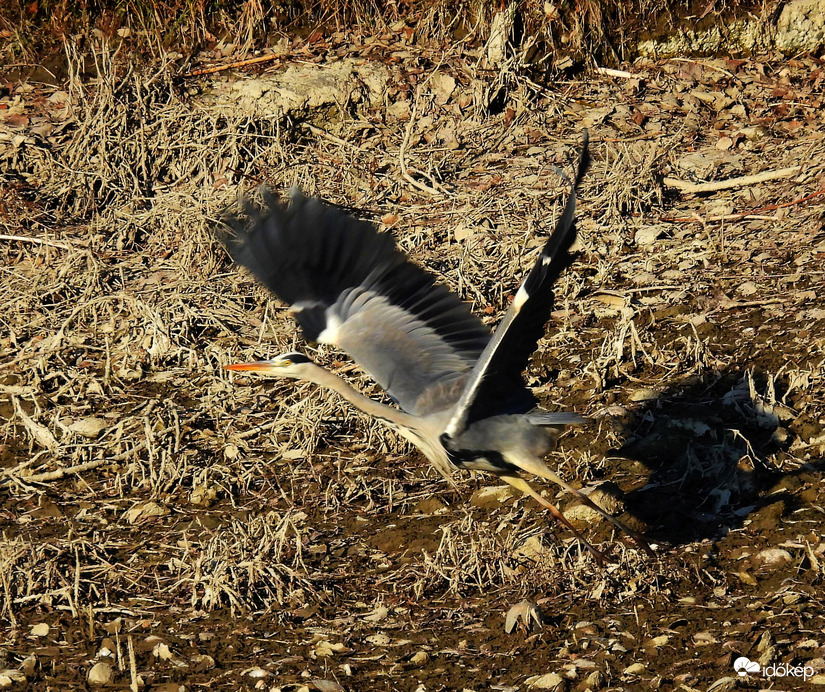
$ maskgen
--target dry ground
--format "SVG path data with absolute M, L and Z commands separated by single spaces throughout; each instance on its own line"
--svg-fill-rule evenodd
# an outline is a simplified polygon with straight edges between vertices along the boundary
M 731 662 L 741 654 L 767 664 L 804 664 L 825 677 L 825 533 L 821 479 L 825 441 L 825 309 L 823 295 L 825 148 L 821 119 L 823 75 L 818 61 L 683 60 L 630 66 L 631 78 L 596 74 L 541 86 L 513 73 L 482 71 L 471 53 L 420 54 L 387 38 L 366 45 L 313 46 L 298 58 L 321 61 L 321 54 L 367 56 L 391 66 L 392 80 L 384 104 L 348 103 L 302 120 L 219 116 L 191 104 L 200 84 L 97 55 L 97 81 L 70 73 L 67 84 L 7 83 L 0 87 L 0 255 L 0 454 L 3 482 L 0 498 L 0 687 L 85 690 L 90 670 L 121 690 L 142 680 L 148 689 L 436 690 L 797 688 L 819 682 L 757 676 L 738 682 Z M 559 304 L 527 376 L 547 408 L 573 408 L 594 418 L 594 424 L 565 436 L 551 462 L 574 485 L 596 489 L 658 546 L 656 560 L 594 520 L 584 532 L 612 552 L 614 562 L 603 569 L 532 502 L 493 489 L 490 476 L 457 473 L 452 488 L 403 442 L 311 385 L 230 377 L 220 365 L 298 347 L 375 396 L 381 396 L 342 356 L 302 344 L 284 307 L 230 265 L 209 234 L 221 207 L 263 179 L 279 190 L 294 184 L 387 225 L 402 247 L 496 323 L 557 213 L 562 187 L 553 166 L 569 169 L 584 127 L 590 128 L 595 163 L 581 189 L 579 259 L 559 284 Z M 796 166 L 778 178 L 699 195 L 662 182 L 724 180 Z M 589 517 L 562 495 L 557 500 L 580 522 Z M 525 615 L 505 633 L 507 613 Z

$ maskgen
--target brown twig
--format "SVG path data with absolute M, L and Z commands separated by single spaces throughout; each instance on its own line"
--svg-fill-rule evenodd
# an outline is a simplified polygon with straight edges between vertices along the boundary
M 237 61 L 223 65 L 191 71 L 181 76 L 187 77 L 199 76 L 216 73 L 230 69 L 244 67 L 255 64 L 259 64 L 271 61 L 279 60 L 281 56 L 277 55 L 266 55 L 248 59 Z

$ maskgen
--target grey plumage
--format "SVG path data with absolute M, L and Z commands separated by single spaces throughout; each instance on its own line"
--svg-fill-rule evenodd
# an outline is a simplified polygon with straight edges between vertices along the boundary
M 584 541 L 558 510 L 517 475 L 525 470 L 560 484 L 646 546 L 644 540 L 559 478 L 543 461 L 565 427 L 587 421 L 577 414 L 543 412 L 521 378 L 554 304 L 553 283 L 572 260 L 569 250 L 575 239 L 576 190 L 589 164 L 588 139 L 585 133 L 579 164 L 563 214 L 493 336 L 470 309 L 426 271 L 410 262 L 396 247 L 391 236 L 320 201 L 294 192 L 289 206 L 283 206 L 265 189 L 259 205 L 244 201 L 241 214 L 227 213 L 218 235 L 235 261 L 245 266 L 276 295 L 289 304 L 307 339 L 336 346 L 348 352 L 398 404 L 401 410 L 368 399 L 341 380 L 310 361 L 286 355 L 269 361 L 228 366 L 232 370 L 268 373 L 307 379 L 333 389 L 359 408 L 397 430 L 418 447 L 441 472 L 448 476 L 451 467 L 491 471 L 541 503 Z M 584 540 L 599 561 L 604 556 Z

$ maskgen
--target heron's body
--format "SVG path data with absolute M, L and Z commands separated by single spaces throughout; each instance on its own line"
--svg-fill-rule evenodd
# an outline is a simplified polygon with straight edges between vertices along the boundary
M 295 194 L 289 207 L 283 207 L 266 190 L 261 211 L 245 202 L 246 218 L 230 215 L 224 220 L 234 235 L 223 232 L 222 239 L 232 256 L 289 305 L 308 340 L 332 345 L 347 351 L 393 399 L 398 409 L 367 398 L 339 378 L 299 354 L 287 354 L 268 361 L 228 366 L 232 369 L 275 374 L 309 380 L 336 391 L 356 407 L 386 423 L 415 445 L 445 477 L 454 467 L 492 472 L 537 500 L 574 531 L 560 512 L 517 475 L 524 470 L 560 484 L 639 540 L 637 536 L 559 478 L 543 461 L 566 426 L 586 422 L 579 414 L 541 412 L 532 393 L 525 385 L 521 375 L 542 334 L 554 302 L 553 283 L 572 260 L 568 251 L 574 239 L 575 189 L 589 162 L 586 138 L 575 181 L 561 218 L 494 335 L 454 294 L 397 250 L 391 236 L 318 201 Z M 603 555 L 586 544 L 599 559 Z

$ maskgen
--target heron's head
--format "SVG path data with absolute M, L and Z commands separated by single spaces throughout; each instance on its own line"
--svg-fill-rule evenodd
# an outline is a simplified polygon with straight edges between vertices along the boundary
M 313 363 L 305 355 L 294 352 L 279 355 L 270 360 L 233 364 L 224 366 L 226 370 L 271 375 L 300 378 L 304 377 L 306 368 Z

